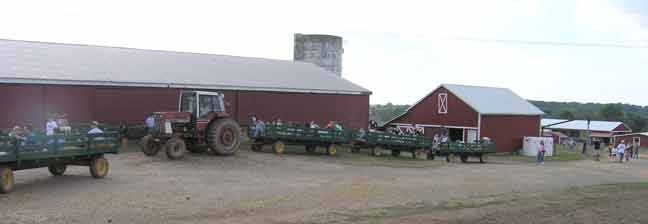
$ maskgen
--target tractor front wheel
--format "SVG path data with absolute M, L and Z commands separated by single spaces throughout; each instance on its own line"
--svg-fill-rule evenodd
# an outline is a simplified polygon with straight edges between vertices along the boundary
M 207 134 L 207 140 L 210 152 L 215 153 L 221 155 L 231 155 L 237 152 L 240 145 L 240 127 L 237 122 L 232 119 L 228 118 L 223 118 L 214 122 L 208 127 Z
M 156 156 L 160 149 L 159 145 L 154 139 L 151 135 L 147 135 L 142 138 L 140 143 L 142 150 L 143 153 L 148 156 Z
M 185 141 L 179 138 L 172 138 L 165 144 L 166 152 L 168 158 L 172 160 L 177 160 L 182 158 L 186 149 L 186 146 Z

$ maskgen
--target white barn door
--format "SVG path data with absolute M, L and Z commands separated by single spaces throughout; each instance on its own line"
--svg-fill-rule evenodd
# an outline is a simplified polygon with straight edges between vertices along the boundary
M 466 129 L 467 135 L 466 143 L 474 143 L 477 139 L 477 130 L 471 129 Z

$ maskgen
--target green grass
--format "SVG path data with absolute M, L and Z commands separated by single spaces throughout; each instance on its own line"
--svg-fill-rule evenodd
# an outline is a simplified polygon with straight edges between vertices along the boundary
M 565 147 L 561 145 L 555 145 L 555 150 L 553 156 L 546 156 L 544 161 L 576 161 L 586 159 L 590 159 L 592 158 L 590 154 L 592 150 L 588 150 L 589 153 L 585 154 L 586 155 L 581 154 L 581 150 L 577 149 L 570 151 Z M 510 157 L 511 160 L 517 161 L 532 162 L 536 162 L 536 156 L 508 155 L 505 156 L 497 156 L 500 157 Z M 605 156 L 602 151 L 601 150 L 602 156 Z

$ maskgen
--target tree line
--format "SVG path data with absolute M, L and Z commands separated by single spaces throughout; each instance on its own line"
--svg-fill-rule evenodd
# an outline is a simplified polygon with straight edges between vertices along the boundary
M 567 102 L 552 102 L 528 100 L 533 104 L 545 112 L 544 118 L 570 119 L 568 120 L 579 119 L 584 120 L 589 119 L 593 120 L 616 121 L 621 121 L 628 125 L 634 132 L 648 131 L 648 106 L 642 106 L 626 104 L 611 104 L 589 103 Z M 381 125 L 390 120 L 404 113 L 411 105 L 400 105 L 388 103 L 386 104 L 376 104 L 370 106 L 370 119 L 374 120 Z

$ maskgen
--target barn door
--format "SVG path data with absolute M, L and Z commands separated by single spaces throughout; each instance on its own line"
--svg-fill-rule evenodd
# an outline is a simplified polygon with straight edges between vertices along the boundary
M 473 143 L 477 141 L 477 130 L 470 129 L 466 129 L 467 136 L 467 140 L 466 143 Z

